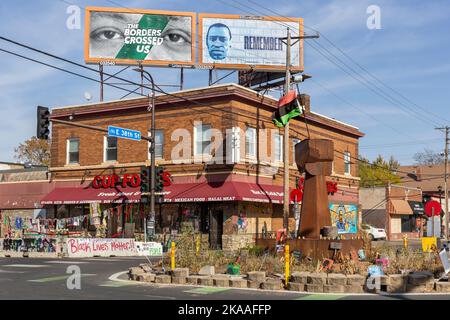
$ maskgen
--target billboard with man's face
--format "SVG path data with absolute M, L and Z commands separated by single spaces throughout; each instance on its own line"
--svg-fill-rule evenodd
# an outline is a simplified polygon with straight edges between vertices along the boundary
M 280 38 L 287 37 L 287 28 L 290 29 L 292 37 L 303 35 L 303 20 L 299 18 L 257 17 L 243 17 L 236 15 L 199 14 L 199 64 L 216 68 L 237 69 L 246 69 L 253 68 L 258 70 L 281 71 L 286 69 L 286 46 Z M 291 46 L 291 71 L 303 71 L 303 39 Z
M 163 66 L 171 64 L 193 65 L 195 61 L 194 49 L 195 37 L 195 26 L 196 18 L 194 13 L 141 10 L 110 8 L 86 7 L 85 59 L 86 63 L 98 63 L 105 62 L 117 64 L 137 64 Z

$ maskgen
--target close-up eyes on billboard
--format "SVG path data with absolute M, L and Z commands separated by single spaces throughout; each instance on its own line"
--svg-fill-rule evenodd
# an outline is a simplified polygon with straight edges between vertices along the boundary
M 115 64 L 130 64 L 157 65 L 162 66 L 172 64 L 192 65 L 195 61 L 194 51 L 195 35 L 195 14 L 186 12 L 173 12 L 146 10 L 117 9 L 88 7 L 86 11 L 85 58 L 86 63 L 111 62 Z

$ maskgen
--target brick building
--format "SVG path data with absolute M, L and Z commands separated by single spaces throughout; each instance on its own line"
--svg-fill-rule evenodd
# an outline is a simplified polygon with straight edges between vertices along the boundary
M 190 225 L 199 231 L 209 234 L 212 247 L 232 248 L 250 243 L 264 231 L 277 231 L 283 224 L 282 212 L 283 132 L 272 124 L 270 119 L 278 101 L 272 97 L 259 95 L 254 91 L 235 84 L 228 84 L 177 92 L 169 95 L 156 96 L 156 165 L 162 165 L 172 176 L 172 185 L 164 189 L 164 203 L 156 205 L 156 232 L 179 230 L 184 225 Z M 109 186 L 112 174 L 123 181 L 140 172 L 141 166 L 150 165 L 148 142 L 109 138 L 105 133 L 53 122 L 51 151 L 50 180 L 56 187 L 40 201 L 54 217 L 67 217 L 92 212 L 92 203 L 100 203 L 99 215 L 109 212 L 107 227 L 109 236 L 122 232 L 131 219 L 136 232 L 143 232 L 142 216 L 149 210 L 140 200 L 139 188 L 128 183 Z M 294 189 L 299 173 L 294 163 L 294 144 L 308 137 L 334 140 L 335 154 L 332 174 L 327 180 L 336 183 L 338 190 L 329 196 L 330 204 L 345 204 L 358 205 L 359 178 L 357 165 L 352 159 L 358 155 L 358 141 L 363 135 L 357 128 L 311 111 L 308 101 L 306 118 L 300 117 L 291 121 L 290 154 L 290 188 Z M 52 118 L 97 126 L 105 128 L 109 125 L 138 130 L 145 134 L 151 128 L 147 97 L 107 102 L 52 108 Z M 289 220 L 289 229 L 294 231 L 295 221 L 293 213 Z
M 360 188 L 360 201 L 362 212 L 362 223 L 378 228 L 386 229 L 387 240 L 401 240 L 405 235 L 409 238 L 421 238 L 424 234 L 424 208 L 422 202 L 422 190 L 418 188 L 389 184 L 381 187 Z

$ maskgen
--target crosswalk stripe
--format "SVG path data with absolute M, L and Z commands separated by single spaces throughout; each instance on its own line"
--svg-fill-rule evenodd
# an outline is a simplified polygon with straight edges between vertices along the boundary
M 57 276 L 44 278 L 38 279 L 27 280 L 27 281 L 32 282 L 36 282 L 40 283 L 49 282 L 55 281 L 64 280 L 74 275 L 63 275 L 61 276 Z M 81 277 L 94 276 L 97 274 L 81 274 Z
M 119 287 L 130 286 L 137 285 L 140 283 L 138 282 L 134 282 L 136 283 L 130 282 L 112 281 L 108 281 L 106 282 L 101 284 L 98 286 L 105 287 Z
M 52 261 L 45 261 L 45 263 L 56 264 L 84 264 L 89 262 L 83 261 L 75 261 L 59 260 L 56 260 Z
M 0 273 L 26 273 L 26 271 L 22 271 L 8 270 L 1 270 L 0 268 Z
M 342 298 L 346 296 L 347 295 L 334 295 L 316 294 L 308 294 L 310 295 L 303 296 L 296 299 L 294 300 L 337 300 Z
M 98 258 L 89 258 L 91 259 L 86 259 L 84 260 L 91 261 L 100 261 L 113 262 L 117 262 L 122 260 L 114 259 L 110 259 L 104 258 L 106 259 Z
M 28 264 L 11 264 L 9 265 L 3 265 L 3 267 L 13 267 L 30 268 L 36 268 L 47 267 L 47 265 Z
M 209 287 L 200 287 L 202 288 L 197 288 L 189 290 L 184 291 L 182 292 L 188 293 L 205 294 L 210 294 L 214 293 L 228 291 L 232 289 L 227 288 Z

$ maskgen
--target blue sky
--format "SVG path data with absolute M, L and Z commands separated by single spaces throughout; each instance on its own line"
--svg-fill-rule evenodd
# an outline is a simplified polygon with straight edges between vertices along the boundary
M 0 35 L 78 62 L 83 64 L 84 7 L 90 5 L 110 7 L 122 6 L 132 8 L 251 15 L 276 15 L 266 9 L 277 11 L 278 15 L 304 18 L 305 26 L 318 30 L 325 36 L 305 47 L 305 72 L 313 75 L 313 79 L 301 84 L 301 91 L 311 95 L 312 110 L 359 127 L 366 135 L 361 141 L 360 153 L 372 160 L 379 154 L 388 157 L 392 155 L 403 164 L 413 164 L 413 154 L 427 148 L 441 153 L 444 146 L 443 134 L 433 128 L 437 125 L 449 125 L 450 77 L 450 7 L 447 0 L 424 1 L 402 0 L 391 1 L 339 0 L 329 1 L 307 0 L 280 0 L 276 1 L 258 0 L 259 6 L 250 0 L 186 0 L 145 1 L 17 0 L 0 1 Z M 21 142 L 35 134 L 35 112 L 37 104 L 52 107 L 85 103 L 84 92 L 91 93 L 95 102 L 100 98 L 98 84 L 0 52 L 0 124 L 3 133 L 0 142 L 0 161 L 13 161 L 14 148 Z M 0 48 L 13 51 L 91 76 L 95 74 L 49 59 L 0 40 Z M 180 77 L 176 69 L 148 68 L 158 84 L 175 84 Z M 185 74 L 185 86 L 189 88 L 207 86 L 207 71 L 187 70 Z M 81 29 L 70 30 L 66 27 L 67 7 L 72 4 L 79 5 L 82 13 Z M 370 15 L 366 11 L 371 4 L 380 7 L 381 29 L 369 29 L 366 22 Z M 120 98 L 124 93 L 112 88 L 105 88 L 105 100 Z M 365 73 L 349 57 L 397 92 L 392 92 Z M 361 84 L 323 56 L 324 54 L 355 77 L 367 84 Z M 130 72 L 123 75 L 138 82 L 138 77 Z M 354 72 L 336 61 L 336 57 L 358 73 Z M 221 83 L 236 81 L 236 77 L 230 77 Z M 107 71 L 113 73 L 117 67 L 110 67 Z M 219 77 L 228 71 L 218 71 Z M 314 33 L 309 29 L 304 29 L 308 33 Z M 330 56 L 325 49 L 335 55 Z

